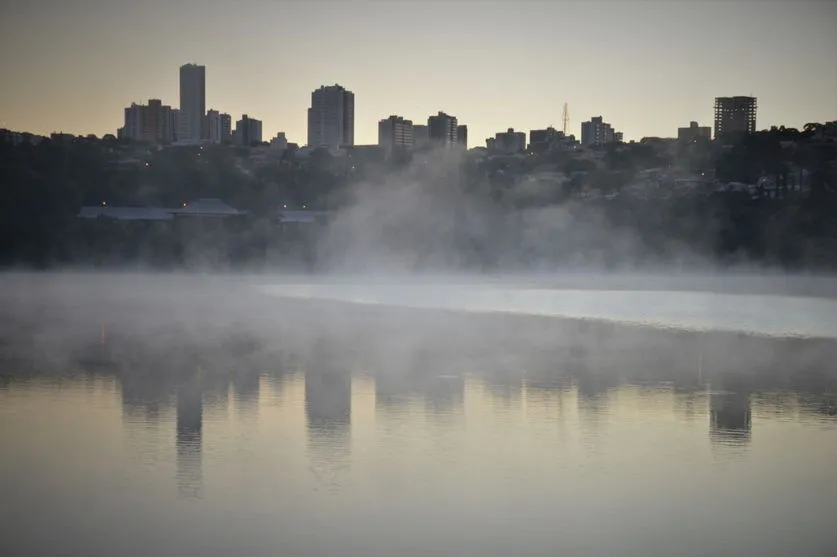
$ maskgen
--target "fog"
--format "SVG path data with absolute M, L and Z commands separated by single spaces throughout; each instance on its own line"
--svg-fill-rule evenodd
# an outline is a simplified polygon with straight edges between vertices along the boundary
M 514 338 L 535 349 L 580 343 L 595 351 L 601 338 L 589 331 L 619 327 L 618 345 L 647 342 L 648 334 L 691 333 L 696 342 L 722 342 L 721 354 L 740 360 L 751 346 L 758 359 L 776 350 L 757 338 L 826 340 L 837 338 L 837 282 L 830 276 L 785 273 L 746 263 L 722 267 L 698 249 L 659 237 L 653 251 L 631 230 L 615 226 L 594 207 L 551 199 L 556 186 L 521 179 L 496 196 L 487 183 L 462 180 L 462 155 L 447 149 L 419 154 L 400 172 L 371 171 L 340 200 L 342 209 L 313 236 L 313 266 L 302 273 L 288 261 L 274 261 L 256 272 L 208 266 L 199 271 L 159 273 L 137 270 L 93 272 L 70 269 L 46 273 L 9 272 L 0 276 L 5 347 L 61 361 L 89 331 L 102 329 L 168 354 L 179 346 L 223 346 L 240 341 L 280 352 L 282 346 L 313 353 L 332 342 L 345 346 L 374 343 L 376 353 L 392 367 L 403 361 L 406 352 L 451 351 L 463 346 L 481 347 L 494 338 Z M 709 235 L 714 224 L 704 223 Z

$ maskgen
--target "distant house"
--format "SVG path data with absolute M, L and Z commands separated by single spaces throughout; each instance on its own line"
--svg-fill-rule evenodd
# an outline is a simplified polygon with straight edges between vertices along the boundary
M 102 218 L 129 221 L 165 221 L 173 219 L 173 214 L 169 212 L 165 209 L 152 207 L 113 207 L 104 205 L 102 206 L 83 206 L 76 217 L 87 219 L 95 219 Z
M 278 219 L 281 224 L 289 224 L 293 223 L 302 224 L 306 224 L 322 222 L 335 213 L 332 211 L 300 210 L 294 210 L 280 209 Z
M 223 218 L 243 215 L 247 213 L 234 208 L 219 199 L 211 198 L 203 198 L 192 202 L 186 203 L 180 208 L 138 207 L 123 207 L 102 205 L 98 206 L 82 206 L 77 216 L 78 218 L 89 219 L 103 218 L 124 221 L 170 221 L 176 217 L 199 218 Z
M 176 216 L 195 217 L 215 217 L 213 218 L 236 216 L 246 214 L 246 212 L 236 209 L 228 205 L 221 200 L 216 198 L 204 198 L 184 204 L 182 208 L 165 210 Z

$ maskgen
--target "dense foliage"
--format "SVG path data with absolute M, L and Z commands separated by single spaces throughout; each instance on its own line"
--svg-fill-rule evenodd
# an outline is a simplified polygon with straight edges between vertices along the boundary
M 277 218 L 282 208 L 338 210 L 359 202 L 358 190 L 384 192 L 409 178 L 431 199 L 443 200 L 451 227 L 432 226 L 437 243 L 421 244 L 431 251 L 443 245 L 462 256 L 445 264 L 491 269 L 508 265 L 557 264 L 584 261 L 610 266 L 683 261 L 684 256 L 725 264 L 744 261 L 797 268 L 820 268 L 837 266 L 837 149 L 832 124 L 807 126 L 803 131 L 775 128 L 725 144 L 713 142 L 661 146 L 652 141 L 609 145 L 591 153 L 557 151 L 523 156 L 489 157 L 472 151 L 457 157 L 454 171 L 422 170 L 428 154 L 402 154 L 387 160 L 359 153 L 339 158 L 319 150 L 304 159 L 267 150 L 224 146 L 161 148 L 103 138 L 52 138 L 36 144 L 0 142 L 0 264 L 5 266 L 122 265 L 242 267 L 302 264 L 318 267 L 320 226 L 281 226 Z M 177 207 L 196 198 L 219 198 L 247 215 L 224 219 L 176 219 L 169 221 L 119 221 L 76 218 L 83 205 Z M 424 215 L 435 226 L 433 203 L 414 206 L 416 197 L 402 196 L 402 208 L 388 200 L 387 212 L 402 216 L 389 223 L 383 215 L 380 226 L 391 249 L 408 249 L 429 229 L 410 226 Z M 678 176 L 698 177 L 685 184 Z

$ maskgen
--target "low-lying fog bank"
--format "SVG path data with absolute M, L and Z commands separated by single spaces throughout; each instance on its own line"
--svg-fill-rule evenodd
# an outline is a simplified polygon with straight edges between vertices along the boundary
M 366 296 L 389 292 L 393 303 L 361 304 L 327 299 L 341 290 L 335 277 L 328 283 L 302 285 L 322 289 L 319 296 L 304 298 L 265 294 L 264 288 L 289 288 L 264 276 L 149 275 L 127 274 L 109 275 L 65 274 L 3 275 L 0 280 L 0 351 L 5 359 L 40 362 L 35 367 L 56 369 L 104 362 L 124 369 L 165 370 L 194 369 L 196 365 L 229 370 L 245 364 L 265 368 L 291 357 L 342 369 L 357 367 L 395 372 L 419 365 L 429 373 L 474 369 L 521 373 L 534 369 L 562 369 L 567 365 L 582 365 L 598 374 L 610 375 L 628 369 L 640 376 L 651 369 L 673 373 L 745 372 L 794 379 L 829 374 L 837 354 L 837 341 L 832 338 L 783 338 L 752 335 L 752 331 L 678 330 L 653 322 L 654 328 L 620 324 L 611 319 L 571 319 L 498 311 L 480 312 L 456 311 L 462 301 L 449 297 L 451 307 L 428 307 L 428 291 L 440 301 L 439 293 L 467 295 L 468 291 L 497 287 L 484 285 L 446 290 L 436 282 L 409 286 L 402 282 L 368 284 Z M 789 313 L 773 300 L 757 299 L 757 303 L 776 313 L 771 319 L 778 324 L 805 317 L 800 313 Z M 630 292 L 640 309 L 651 299 Z M 724 304 L 696 309 L 721 314 Z

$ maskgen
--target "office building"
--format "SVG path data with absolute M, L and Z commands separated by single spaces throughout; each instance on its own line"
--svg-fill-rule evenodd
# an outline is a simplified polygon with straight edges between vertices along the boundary
M 354 94 L 338 84 L 331 86 L 323 86 L 311 93 L 311 106 L 308 111 L 308 145 L 312 147 L 324 147 L 335 148 L 354 145 Z
M 178 142 L 197 143 L 206 137 L 203 127 L 204 117 L 206 112 L 205 93 L 205 66 L 198 65 L 189 63 L 180 67 L 180 109 L 177 136 Z
M 393 115 L 385 119 L 379 121 L 378 128 L 378 145 L 383 148 L 385 153 L 389 154 L 396 149 L 408 149 L 413 147 L 413 124 L 411 120 L 407 120 L 400 116 Z
M 756 97 L 736 96 L 734 97 L 717 97 L 715 101 L 714 114 L 715 138 L 717 139 L 729 136 L 748 134 L 754 133 L 756 129 L 756 119 L 757 101 Z

